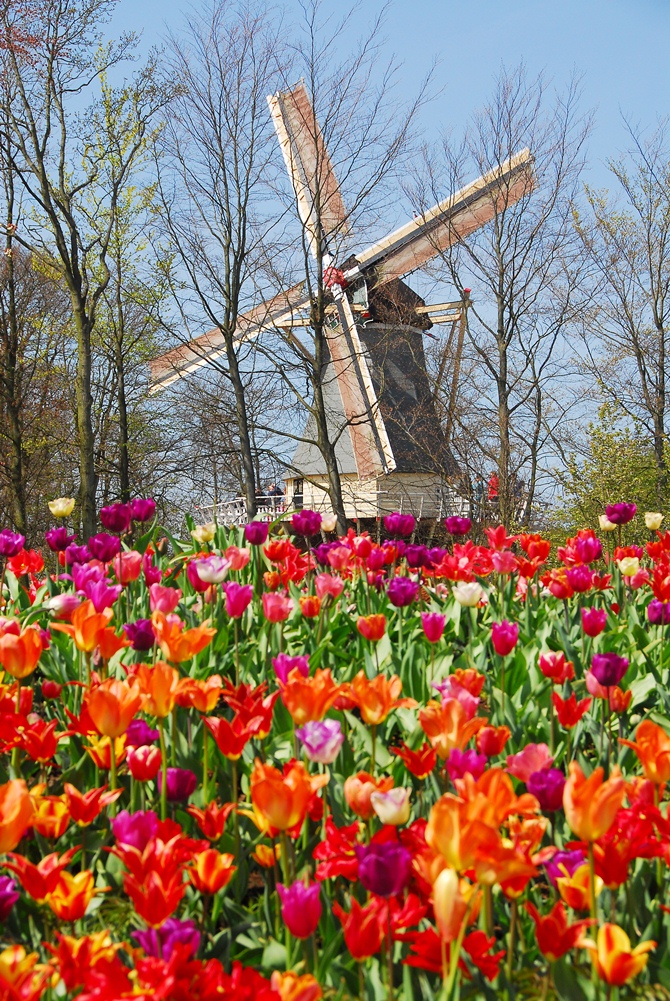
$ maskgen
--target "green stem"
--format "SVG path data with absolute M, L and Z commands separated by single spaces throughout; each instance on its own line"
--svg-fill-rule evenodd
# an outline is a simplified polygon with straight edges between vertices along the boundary
M 171 766 L 176 768 L 176 756 L 177 734 L 177 706 L 175 705 L 172 710 L 171 727 Z
M 511 914 L 508 947 L 506 965 L 506 977 L 509 985 L 512 978 L 517 921 L 518 903 L 515 898 L 511 904 Z
M 209 767 L 208 756 L 208 729 L 203 717 L 203 801 L 205 808 L 208 802 L 208 771 Z

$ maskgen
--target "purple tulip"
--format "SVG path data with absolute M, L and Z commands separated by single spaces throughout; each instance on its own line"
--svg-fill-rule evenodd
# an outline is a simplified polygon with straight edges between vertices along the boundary
M 651 625 L 665 625 L 670 623 L 670 602 L 664 602 L 657 599 L 652 599 L 647 608 L 647 616 L 648 620 Z
M 156 642 L 156 638 L 152 623 L 150 619 L 138 619 L 138 620 L 124 624 L 123 629 L 134 650 L 140 652 L 144 652 L 152 649 Z
M 145 523 L 152 520 L 156 512 L 156 502 L 151 498 L 136 498 L 130 502 L 130 512 L 132 520 L 141 523 Z
M 121 550 L 121 543 L 118 537 L 104 533 L 99 533 L 89 538 L 88 543 L 88 547 L 93 557 L 103 562 L 110 562 Z
M 486 755 L 477 753 L 474 749 L 463 751 L 453 747 L 445 763 L 446 769 L 452 782 L 463 777 L 467 774 L 471 774 L 475 780 L 478 780 L 485 771 L 487 764 L 487 759 Z
M 110 531 L 118 534 L 122 534 L 130 530 L 131 524 L 131 509 L 130 504 L 120 503 L 116 503 L 100 509 L 100 520 L 104 528 Z
M 65 561 L 67 565 L 82 564 L 86 563 L 92 558 L 88 547 L 71 543 L 65 550 Z
M 339 720 L 327 719 L 321 721 L 309 721 L 301 729 L 296 729 L 295 733 L 300 741 L 307 756 L 310 761 L 325 764 L 332 764 L 337 757 L 344 742 L 344 736 Z
M 499 623 L 493 622 L 491 636 L 493 648 L 497 654 L 504 657 L 510 654 L 515 647 L 518 641 L 519 627 L 518 623 L 513 623 L 507 620 L 503 620 Z
M 400 559 L 404 556 L 407 544 L 403 539 L 397 539 L 391 540 L 385 540 L 382 544 L 382 548 L 387 550 L 392 549 L 397 553 L 397 558 Z
M 384 517 L 383 521 L 385 530 L 390 534 L 401 536 L 410 536 L 414 531 L 416 524 L 416 520 L 413 515 L 395 512 Z
M 445 519 L 444 523 L 448 533 L 453 536 L 461 536 L 466 534 L 470 531 L 472 523 L 470 519 L 466 517 L 451 516 Z
M 575 544 L 575 549 L 578 557 L 585 565 L 593 562 L 602 556 L 602 544 L 600 540 L 590 535 L 585 537 L 577 537 Z
M 106 578 L 104 569 L 97 565 L 90 565 L 86 563 L 75 563 L 71 570 L 71 578 L 77 591 L 83 592 L 84 588 L 90 583 L 95 583 L 101 581 L 106 582 Z
M 267 522 L 257 521 L 252 521 L 245 526 L 245 538 L 251 545 L 258 546 L 264 545 L 267 540 L 269 532 L 269 526 Z
M 91 600 L 97 613 L 101 612 L 106 608 L 112 607 L 122 592 L 123 588 L 119 585 L 108 585 L 105 579 L 96 581 L 88 580 L 81 589 L 82 593 Z
M 632 503 L 619 503 L 612 505 L 607 505 L 606 510 L 606 516 L 611 523 L 617 525 L 624 525 L 632 521 L 636 514 L 637 510 L 636 504 Z
M 359 863 L 358 877 L 363 887 L 367 890 L 380 896 L 387 897 L 398 895 L 407 885 L 410 880 L 412 855 L 408 849 L 396 842 L 373 842 L 367 845 L 355 845 L 354 849 Z
M 566 850 L 556 852 L 550 861 L 544 863 L 548 878 L 554 887 L 556 887 L 556 880 L 567 875 L 571 877 L 578 868 L 584 864 L 586 860 L 583 852 L 579 850 Z
M 429 549 L 427 554 L 430 561 L 431 566 L 436 566 L 442 563 L 447 554 L 447 550 L 438 547 L 434 547 Z
M 182 802 L 187 800 L 196 789 L 198 782 L 196 774 L 192 771 L 187 769 L 167 767 L 167 799 L 171 802 Z M 158 772 L 158 791 L 162 792 L 162 773 Z
M 10 529 L 6 528 L 0 532 L 0 555 L 6 558 L 10 558 L 16 556 L 20 552 L 24 545 L 26 537 Z
M 584 593 L 591 589 L 593 579 L 593 572 L 589 566 L 583 564 L 572 567 L 569 567 L 566 572 L 566 578 L 568 583 L 573 590 L 579 593 Z
M 184 959 L 190 959 L 197 953 L 201 939 L 201 933 L 197 930 L 195 921 L 191 919 L 182 920 L 172 917 L 166 920 L 161 927 L 132 932 L 131 935 L 147 955 L 169 962 L 176 945 L 180 944 L 187 947 L 182 954 Z
M 309 655 L 291 656 L 282 653 L 272 659 L 272 664 L 278 680 L 285 684 L 287 681 L 290 671 L 297 668 L 302 676 L 306 678 L 309 676 Z
M 4 922 L 9 915 L 20 895 L 12 878 L 4 875 L 0 875 L 0 922 Z
M 528 792 L 536 797 L 543 812 L 554 812 L 562 808 L 563 800 L 563 792 L 566 781 L 564 774 L 559 769 L 551 767 L 542 769 L 530 775 L 526 784 Z
M 134 847 L 142 852 L 150 840 L 154 837 L 158 830 L 159 822 L 158 817 L 154 811 L 138 811 L 132 814 L 123 809 L 111 822 L 111 826 L 114 837 L 118 843 Z
M 276 885 L 282 904 L 282 917 L 291 934 L 300 939 L 306 939 L 316 931 L 322 912 L 322 904 L 320 895 L 321 885 L 317 881 L 306 887 L 302 881 L 297 881 L 288 887 L 280 883 Z
M 405 607 L 410 605 L 415 599 L 419 591 L 420 585 L 409 578 L 400 576 L 395 576 L 389 583 L 387 589 L 387 596 L 392 605 L 396 607 Z
M 293 514 L 291 520 L 291 526 L 295 534 L 309 538 L 315 535 L 319 532 L 321 526 L 322 516 L 317 512 L 308 509 L 304 509 Z
M 405 550 L 405 557 L 407 564 L 410 568 L 429 567 L 431 564 L 427 549 L 424 545 L 412 544 L 408 544 Z
M 63 552 L 68 546 L 74 542 L 76 535 L 68 535 L 67 530 L 64 525 L 45 530 L 45 539 L 52 552 Z
M 159 738 L 159 731 L 150 727 L 145 720 L 138 718 L 134 718 L 130 723 L 126 732 L 126 743 L 131 746 L 136 747 L 149 745 L 156 742 Z
M 627 658 L 619 656 L 611 652 L 595 654 L 592 659 L 591 672 L 596 679 L 603 687 L 607 688 L 617 686 L 624 676 L 629 666 L 629 662 Z
M 318 546 L 312 548 L 311 552 L 317 562 L 324 566 L 329 566 L 328 559 L 328 555 L 332 549 L 337 548 L 342 544 L 338 541 L 332 541 L 319 544 Z

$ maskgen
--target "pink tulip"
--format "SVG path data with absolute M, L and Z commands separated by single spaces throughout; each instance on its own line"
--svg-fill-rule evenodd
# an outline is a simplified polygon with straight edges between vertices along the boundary
M 581 613 L 582 627 L 585 634 L 590 637 L 595 637 L 599 635 L 604 631 L 606 625 L 607 615 L 605 609 L 591 608 L 582 608 Z
M 229 546 L 224 553 L 226 559 L 230 564 L 230 569 L 234 571 L 238 571 L 242 569 L 249 563 L 251 552 L 249 548 L 242 548 L 235 546 Z
M 493 623 L 491 639 L 495 652 L 501 656 L 507 656 L 515 647 L 518 641 L 519 627 L 517 623 L 512 623 L 507 620 L 497 623 Z
M 496 572 L 500 574 L 505 575 L 512 573 L 516 568 L 517 564 L 517 560 L 514 554 L 508 550 L 498 552 L 496 551 L 491 553 L 491 558 L 493 566 Z
M 446 618 L 445 615 L 438 613 L 422 612 L 421 617 L 422 625 L 425 636 L 430 643 L 437 643 L 442 637 L 444 631 Z
M 344 589 L 344 582 L 341 578 L 324 573 L 315 576 L 315 586 L 318 597 L 322 600 L 328 595 L 332 596 L 333 600 L 337 599 Z
M 292 612 L 294 605 L 293 601 L 285 592 L 280 591 L 276 592 L 267 592 L 263 594 L 262 599 L 264 616 L 269 621 L 274 623 L 286 620 Z
M 537 744 L 531 743 L 526 745 L 521 752 L 507 757 L 507 770 L 517 778 L 524 782 L 534 773 L 550 767 L 553 763 L 554 759 L 545 743 Z
M 157 610 L 162 612 L 167 615 L 174 611 L 182 597 L 182 593 L 180 589 L 165 586 L 155 583 L 149 587 L 150 603 L 150 608 L 152 612 Z

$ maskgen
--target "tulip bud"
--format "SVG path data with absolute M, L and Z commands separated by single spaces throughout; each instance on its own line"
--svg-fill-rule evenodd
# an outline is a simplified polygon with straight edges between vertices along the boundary
M 633 577 L 639 571 L 640 565 L 638 558 L 628 556 L 618 561 L 618 565 L 621 572 L 624 577 Z
M 476 582 L 459 582 L 453 589 L 453 595 L 456 601 L 461 605 L 465 607 L 477 607 L 484 596 L 484 592 L 481 586 Z
M 656 531 L 660 529 L 661 524 L 663 520 L 663 515 L 659 512 L 645 512 L 644 519 L 645 517 L 645 524 L 648 529 L 652 531 Z
M 372 792 L 370 799 L 374 811 L 383 824 L 398 826 L 406 824 L 410 814 L 410 789 L 398 787 L 384 792 Z
M 42 684 L 42 694 L 45 699 L 52 699 L 57 698 L 60 696 L 63 686 L 55 681 L 50 679 L 45 679 Z
M 446 868 L 442 870 L 438 875 L 433 885 L 433 905 L 436 922 L 440 935 L 445 941 L 451 941 L 457 937 L 462 917 L 462 910 L 460 906 L 459 877 L 455 870 Z
M 64 518 L 69 516 L 73 511 L 75 504 L 75 498 L 60 497 L 48 502 L 48 506 L 53 516 L 59 518 Z
M 599 515 L 599 526 L 601 531 L 606 532 L 614 531 L 617 526 L 612 522 L 609 519 L 606 515 Z
M 204 525 L 198 526 L 191 532 L 191 534 L 195 541 L 200 545 L 211 542 L 214 538 L 216 531 L 216 527 L 215 523 L 209 523 Z
M 329 514 L 325 515 L 322 515 L 321 526 L 321 530 L 326 533 L 330 533 L 335 531 L 337 526 L 337 517 L 333 514 Z

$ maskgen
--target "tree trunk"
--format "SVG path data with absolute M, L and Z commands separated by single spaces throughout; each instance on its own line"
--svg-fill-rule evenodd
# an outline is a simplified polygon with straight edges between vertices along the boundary
M 248 420 L 245 391 L 235 350 L 233 333 L 227 329 L 224 334 L 229 371 L 229 375 L 235 398 L 236 418 L 239 436 L 239 442 L 242 461 L 243 480 L 246 508 L 246 513 L 248 520 L 253 519 L 257 511 L 255 490 L 256 486 L 256 478 L 254 469 L 253 452 Z
M 662 510 L 665 505 L 668 493 L 668 474 L 665 456 L 665 418 L 666 396 L 665 371 L 665 332 L 662 325 L 657 324 L 657 329 L 659 340 L 659 356 L 658 389 L 654 417 L 654 451 L 657 469 L 656 480 L 656 491 L 659 510 Z
M 74 317 L 77 341 L 76 407 L 77 411 L 77 426 L 79 441 L 79 460 L 80 482 L 79 495 L 81 528 L 84 540 L 96 533 L 97 521 L 96 501 L 97 479 L 95 467 L 95 447 L 92 414 L 92 400 L 91 385 L 92 371 L 91 324 L 80 303 L 74 302 Z
M 122 501 L 127 502 L 131 499 L 130 481 L 129 442 L 126 393 L 125 386 L 125 373 L 121 343 L 117 340 L 116 351 L 117 399 L 119 426 L 119 473 L 120 495 Z
M 11 234 L 8 230 L 6 241 L 7 281 L 9 296 L 4 365 L 4 387 L 8 436 L 10 441 L 10 452 L 8 458 L 11 495 L 11 516 L 15 529 L 23 535 L 27 534 L 26 496 L 24 476 L 23 445 L 19 375 L 19 336 L 14 269 Z M 8 219 L 12 220 L 12 199 L 10 199 Z
M 498 294 L 498 333 L 497 337 L 499 358 L 497 384 L 498 398 L 498 418 L 499 440 L 498 475 L 499 480 L 498 498 L 500 522 L 507 527 L 511 527 L 513 506 L 510 479 L 511 454 L 510 441 L 510 423 L 507 346 L 504 328 L 504 297 L 502 291 Z

